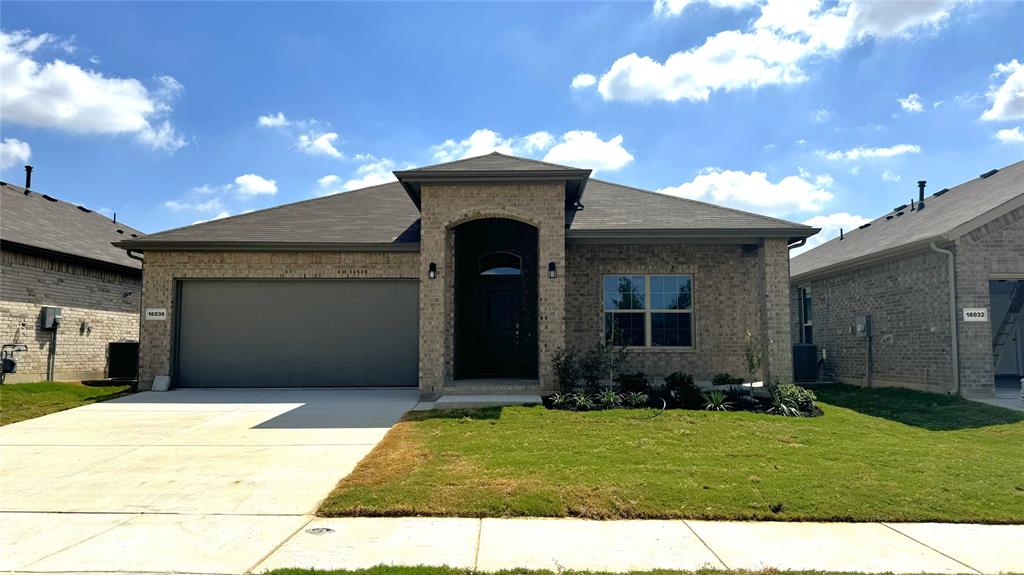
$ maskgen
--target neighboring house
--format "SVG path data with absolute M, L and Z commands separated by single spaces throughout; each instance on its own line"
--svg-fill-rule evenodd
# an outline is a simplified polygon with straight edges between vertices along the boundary
M 897 206 L 892 212 L 794 258 L 791 264 L 792 285 L 793 341 L 817 345 L 824 377 L 847 383 L 874 386 L 900 386 L 937 392 L 991 395 L 994 388 L 1008 395 L 1019 394 L 1019 378 L 1024 376 L 1024 318 L 1020 312 L 1024 291 L 1024 161 L 984 173 L 978 178 L 924 198 L 924 181 L 914 202 Z M 857 325 L 870 315 L 869 328 L 858 333 Z
M 763 352 L 766 377 L 789 381 L 792 367 L 789 327 L 789 247 L 818 231 L 803 225 L 591 179 L 590 171 L 497 154 L 394 173 L 399 181 L 213 221 L 119 242 L 119 246 L 145 254 L 144 299 L 146 314 L 167 318 L 143 320 L 140 385 L 149 386 L 155 376 L 170 375 L 173 386 L 418 386 L 426 397 L 454 391 L 553 390 L 552 357 L 559 348 L 586 350 L 616 332 L 633 346 L 629 368 L 660 376 L 679 370 L 709 380 L 717 371 L 745 375 L 744 337 L 750 331 Z
M 110 375 L 125 375 L 126 363 L 136 362 L 130 357 L 124 358 L 125 348 L 115 348 L 115 373 L 110 373 L 110 342 L 137 342 L 141 293 L 141 263 L 112 245 L 114 241 L 142 236 L 141 232 L 82 207 L 8 183 L 0 183 L 0 344 L 24 344 L 28 350 L 16 354 L 17 372 L 7 376 L 6 382 L 39 381 L 49 378 L 62 381 L 100 379 Z M 60 308 L 62 317 L 56 330 L 45 329 L 44 308 Z

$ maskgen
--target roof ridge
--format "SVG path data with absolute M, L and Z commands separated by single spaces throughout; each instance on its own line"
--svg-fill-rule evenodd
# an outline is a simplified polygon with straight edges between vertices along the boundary
M 401 171 L 412 171 L 429 170 L 443 166 L 449 166 L 483 158 L 490 156 L 496 156 L 562 169 L 567 170 L 577 170 L 582 168 L 553 163 L 526 157 L 506 154 L 494 150 L 488 153 L 458 159 L 445 162 L 437 163 Z
M 590 180 L 605 184 L 628 189 L 676 201 L 687 203 L 693 203 L 741 214 L 748 216 L 752 216 L 766 220 L 785 224 L 791 227 L 813 229 L 813 226 L 809 226 L 805 224 L 800 224 L 783 219 L 720 205 L 709 202 L 705 202 L 698 200 L 676 196 L 628 185 L 620 184 L 596 178 L 590 178 Z
M 187 228 L 195 228 L 231 219 L 241 218 L 245 216 L 248 216 L 309 203 L 331 199 L 337 196 L 346 195 L 358 194 L 398 183 L 397 180 L 371 186 L 315 197 L 277 205 L 241 213 L 222 218 L 206 220 L 201 222 L 183 225 L 147 235 L 145 239 L 148 239 L 161 236 L 165 234 Z

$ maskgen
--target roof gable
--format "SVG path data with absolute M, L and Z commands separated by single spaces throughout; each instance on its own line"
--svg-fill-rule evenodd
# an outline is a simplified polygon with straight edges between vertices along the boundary
M 525 158 L 507 155 L 497 152 L 493 152 L 485 155 L 472 157 L 403 171 L 404 174 L 411 174 L 437 172 L 494 171 L 559 171 L 574 172 L 580 169 L 567 166 Z
M 939 191 L 924 199 L 924 210 L 911 209 L 911 204 L 904 204 L 857 229 L 846 231 L 841 239 L 835 238 L 791 259 L 791 277 L 824 272 L 830 269 L 885 257 L 890 254 L 923 247 L 933 241 L 951 241 L 999 216 L 1000 208 L 1014 201 L 1024 202 L 1024 160 L 999 169 L 985 177 L 979 177 L 951 188 Z
M 125 251 L 114 246 L 112 242 L 143 237 L 143 233 L 120 222 L 116 223 L 104 216 L 91 210 L 33 191 L 26 193 L 24 188 L 0 181 L 0 205 L 3 220 L 0 229 L 0 238 L 2 242 L 117 266 L 139 269 L 141 265 L 140 261 L 128 257 Z

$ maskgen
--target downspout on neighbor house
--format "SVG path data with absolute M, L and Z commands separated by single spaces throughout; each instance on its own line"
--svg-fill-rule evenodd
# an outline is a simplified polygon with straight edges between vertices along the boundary
M 933 240 L 930 245 L 931 250 L 946 255 L 948 264 L 948 280 L 951 345 L 953 385 L 952 390 L 949 392 L 954 395 L 960 395 L 959 361 L 956 304 L 955 269 L 955 254 L 950 250 L 939 248 Z

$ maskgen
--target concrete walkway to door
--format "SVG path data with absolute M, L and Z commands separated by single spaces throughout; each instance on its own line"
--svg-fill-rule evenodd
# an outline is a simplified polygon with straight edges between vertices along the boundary
M 394 422 L 417 403 L 417 389 L 191 389 L 163 393 L 145 392 L 108 402 L 89 405 L 0 428 L 0 447 L 4 486 L 0 495 L 0 571 L 66 572 L 77 571 L 240 573 L 250 569 L 309 521 L 320 500 L 378 443 Z

